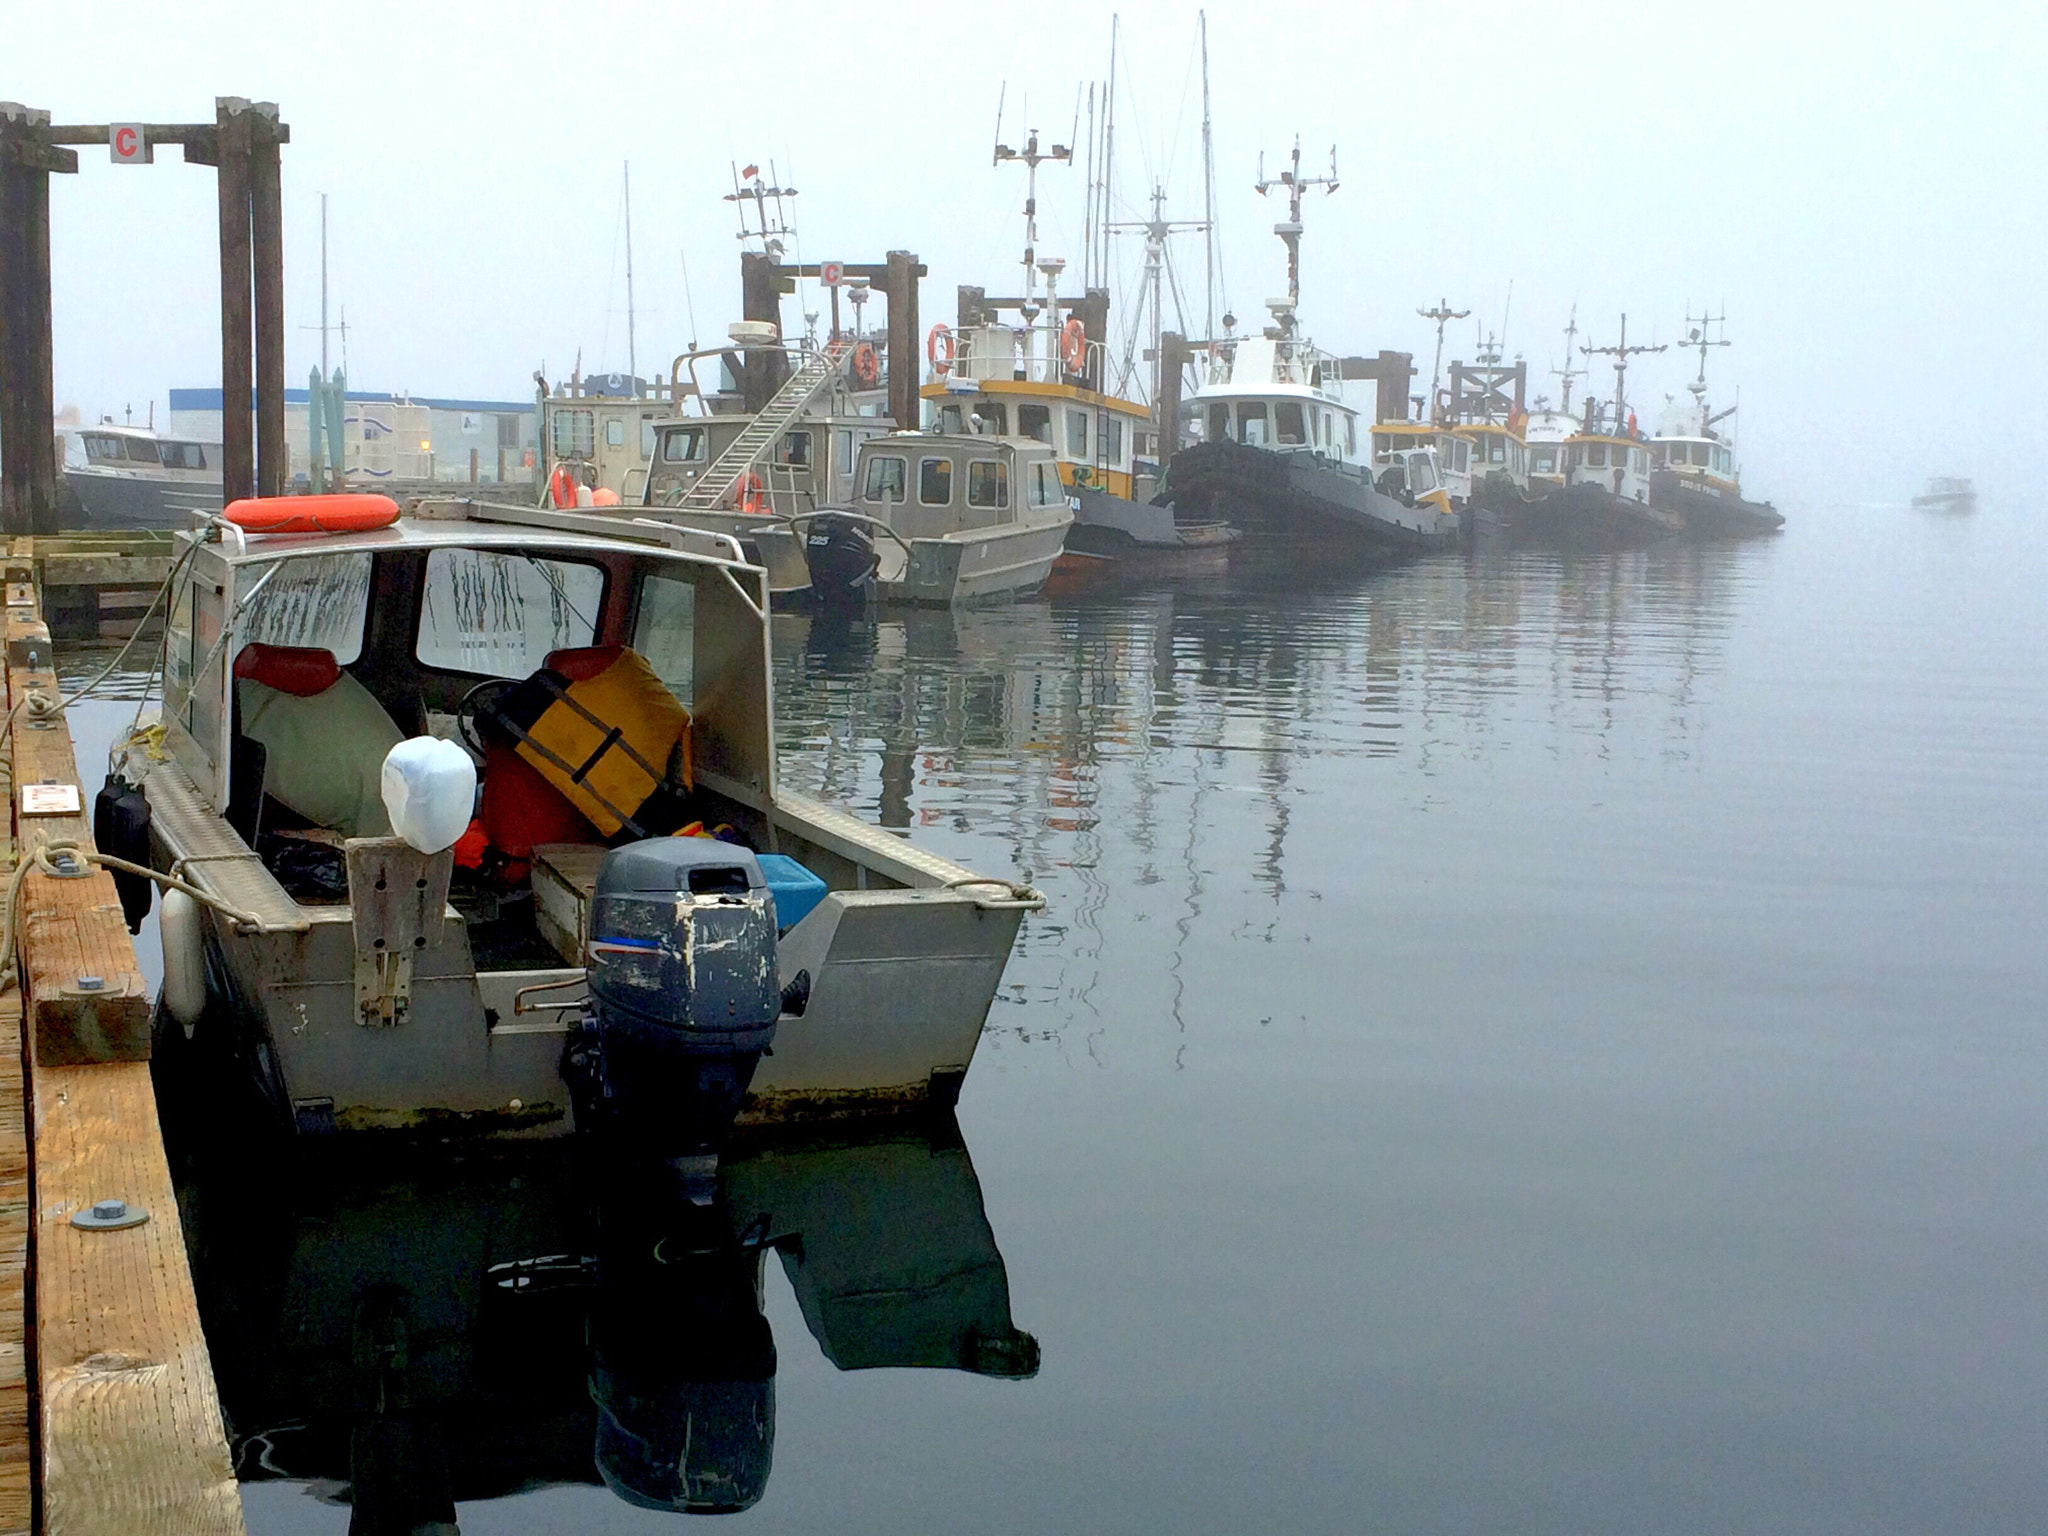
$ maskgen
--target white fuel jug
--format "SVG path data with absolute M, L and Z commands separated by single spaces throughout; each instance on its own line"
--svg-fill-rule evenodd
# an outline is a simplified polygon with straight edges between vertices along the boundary
M 398 743 L 386 756 L 381 773 L 381 793 L 395 834 L 422 853 L 435 854 L 453 845 L 466 829 L 473 814 L 477 783 L 475 763 L 467 751 L 451 741 L 420 735 Z

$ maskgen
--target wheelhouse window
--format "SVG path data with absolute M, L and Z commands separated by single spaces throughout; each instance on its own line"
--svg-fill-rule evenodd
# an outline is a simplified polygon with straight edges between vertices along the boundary
M 905 490 L 907 463 L 906 458 L 890 455 L 877 455 L 868 461 L 863 488 L 863 499 L 873 502 L 900 503 L 905 500 Z
M 1087 411 L 1070 409 L 1066 412 L 1067 434 L 1066 450 L 1069 457 L 1084 460 L 1088 457 L 1088 415 Z M 1212 416 L 1220 412 L 1223 420 L 1222 433 L 1227 436 L 1227 407 L 1211 407 Z
M 962 407 L 957 403 L 948 403 L 939 405 L 935 414 L 935 429 L 942 434 L 961 435 L 965 432 Z
M 626 426 L 623 419 L 611 416 L 605 423 L 606 444 L 608 448 L 623 448 L 626 440 Z
M 591 409 L 563 409 L 553 413 L 551 451 L 555 458 L 590 458 L 594 451 L 595 416 Z M 364 420 L 365 437 L 370 436 L 370 428 L 381 424 Z
M 1032 466 L 1032 504 L 1041 507 L 1059 506 L 1065 499 L 1056 465 L 1049 462 L 1040 462 Z
M 1216 403 L 1208 407 L 1208 425 L 1207 436 L 1209 440 L 1217 442 L 1228 441 L 1231 435 L 1230 424 L 1230 410 L 1228 404 Z
M 808 467 L 811 461 L 812 435 L 808 430 L 788 432 L 778 445 L 777 462 L 790 467 Z
M 1693 443 L 1691 447 L 1691 461 L 1694 466 L 1705 468 L 1709 463 L 1709 445 L 1705 443 Z
M 668 431 L 663 436 L 661 454 L 664 463 L 678 463 L 701 462 L 705 456 L 705 435 L 702 428 L 692 427 Z
M 327 650 L 343 667 L 360 659 L 371 584 L 372 558 L 368 551 L 304 556 L 239 570 L 235 584 L 246 602 L 238 628 L 238 642 Z
M 1121 417 L 1111 414 L 1103 418 L 1101 426 L 1101 445 L 1105 462 L 1111 467 L 1120 467 L 1125 463 L 1124 452 L 1125 425 Z
M 1533 451 L 1533 472 L 1546 474 L 1555 472 L 1556 462 L 1556 450 L 1549 448 L 1540 448 Z
M 1018 407 L 1018 435 L 1049 444 L 1052 440 L 1050 408 L 1042 405 L 1021 402 Z
M 166 467 L 197 470 L 206 468 L 202 447 L 197 443 L 182 443 L 166 442 L 158 445 L 161 461 Z
M 953 463 L 949 457 L 927 457 L 920 461 L 918 481 L 918 501 L 923 506 L 946 506 L 952 502 Z
M 1239 440 L 1247 446 L 1264 446 L 1269 440 L 1266 404 L 1260 401 L 1245 401 L 1239 403 L 1237 409 Z
M 1506 440 L 1498 436 L 1490 436 L 1486 439 L 1487 459 L 1489 463 L 1502 464 L 1506 463 Z
M 652 572 L 642 579 L 631 647 L 646 659 L 654 672 L 684 706 L 694 707 L 694 583 Z
M 1008 436 L 1008 419 L 1006 407 L 997 402 L 982 401 L 975 403 L 970 431 L 980 435 Z
M 967 465 L 967 503 L 974 508 L 1006 508 L 1009 504 L 1007 465 L 999 460 L 974 460 Z
M 835 433 L 837 469 L 840 474 L 851 474 L 854 465 L 856 452 L 856 444 L 854 434 L 851 429 L 840 429 Z
M 1588 467 L 1597 468 L 1605 468 L 1607 461 L 1607 447 L 1603 444 L 1594 443 L 1587 446 L 1585 452 L 1586 456 L 1585 461 Z
M 604 593 L 605 574 L 600 566 L 499 551 L 440 547 L 428 552 L 416 657 L 425 667 L 495 677 L 525 677 L 540 668 L 553 650 L 591 645 Z
M 1304 418 L 1301 403 L 1294 401 L 1280 401 L 1275 404 L 1275 421 L 1277 440 L 1282 445 L 1300 445 L 1306 441 Z

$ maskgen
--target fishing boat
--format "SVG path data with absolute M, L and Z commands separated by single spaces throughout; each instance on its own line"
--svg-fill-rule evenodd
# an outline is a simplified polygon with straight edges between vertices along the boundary
M 1032 594 L 1045 584 L 1075 519 L 1051 449 L 1033 440 L 972 433 L 897 432 L 869 439 L 860 446 L 856 466 L 857 495 L 847 507 L 824 509 L 808 522 L 810 546 L 817 553 L 837 547 L 845 560 L 872 560 L 863 574 L 877 600 L 942 606 Z
M 1167 493 L 1177 511 L 1226 520 L 1252 539 L 1316 545 L 1381 558 L 1450 547 L 1459 536 L 1459 517 L 1442 485 L 1417 496 L 1411 506 L 1374 483 L 1370 427 L 1345 392 L 1346 366 L 1303 335 L 1298 314 L 1302 191 L 1310 185 L 1336 190 L 1334 154 L 1330 176 L 1303 178 L 1297 140 L 1289 169 L 1257 184 L 1262 194 L 1285 188 L 1289 215 L 1274 227 L 1287 252 L 1288 295 L 1268 302 L 1272 322 L 1258 336 L 1238 336 L 1231 316 L 1200 366 L 1201 381 L 1185 407 L 1198 440 L 1174 454 L 1167 469 Z
M 1737 406 L 1714 412 L 1707 402 L 1706 363 L 1709 350 L 1730 345 L 1725 336 L 1713 338 L 1710 327 L 1723 323 L 1724 316 L 1688 316 L 1687 348 L 1699 351 L 1698 373 L 1686 388 L 1692 400 L 1669 411 L 1651 443 L 1653 462 L 1649 491 L 1652 507 L 1678 515 L 1688 538 L 1732 537 L 1776 531 L 1786 521 L 1770 503 L 1751 501 L 1742 495 L 1732 436 L 1722 424 L 1735 417 Z
M 1976 494 L 1972 481 L 1966 478 L 1937 476 L 1929 478 L 1922 492 L 1912 498 L 1912 505 L 1917 509 L 1964 513 L 1973 512 L 1976 507 Z
M 238 1482 L 292 1483 L 353 1508 L 358 1530 L 454 1531 L 457 1507 L 547 1489 L 601 1488 L 635 1508 L 702 1514 L 742 1511 L 765 1496 L 776 1460 L 778 1355 L 813 1350 L 839 1372 L 879 1370 L 947 1373 L 1020 1381 L 1038 1372 L 1040 1344 L 1014 1320 L 1009 1279 L 968 1149 L 948 1114 L 925 1126 L 734 1152 L 710 1208 L 681 1197 L 660 1169 L 590 1155 L 570 1144 L 502 1144 L 459 1159 L 357 1155 L 252 1167 L 245 1142 L 208 1145 L 188 1157 L 178 1205 L 191 1224 L 194 1281 Z M 802 1326 L 779 1337 L 763 1307 L 771 1265 L 786 1276 Z
M 962 285 L 958 293 L 957 329 L 938 322 L 927 332 L 926 349 L 932 380 L 922 387 L 926 428 L 948 435 L 979 434 L 1026 439 L 1048 447 L 1075 516 L 1060 561 L 1065 577 L 1106 569 L 1182 572 L 1215 563 L 1235 536 L 1220 520 L 1177 517 L 1173 509 L 1154 502 L 1163 437 L 1152 407 L 1111 390 L 1106 342 L 1110 299 L 1106 288 L 1089 288 L 1078 303 L 1064 303 L 1058 287 L 1067 262 L 1040 254 L 1035 173 L 1041 163 L 1071 161 L 1068 146 L 1043 148 L 1035 129 L 1017 151 L 998 144 L 997 163 L 1021 163 L 1027 176 L 1021 294 L 993 297 L 983 287 Z M 1157 261 L 1159 236 L 1155 235 L 1147 260 Z
M 129 426 L 104 425 L 66 430 L 63 477 L 80 506 L 87 527 L 98 529 L 166 529 L 186 526 L 195 512 L 219 511 L 223 503 L 222 446 Z
M 637 1095 L 621 1042 L 659 1040 L 729 1050 L 721 1082 L 741 1122 L 943 1106 L 958 1093 L 1017 930 L 1038 894 L 984 877 L 777 784 L 766 576 L 728 536 L 587 512 L 424 499 L 385 526 L 337 534 L 258 534 L 216 517 L 188 534 L 174 572 L 166 635 L 162 731 L 127 751 L 109 793 L 137 784 L 145 812 L 111 851 L 179 871 L 204 900 L 164 897 L 164 1046 L 197 1051 L 252 1090 L 279 1125 L 303 1133 L 403 1130 L 556 1134 Z M 429 838 L 390 786 L 423 761 L 435 763 L 433 823 L 474 818 Z

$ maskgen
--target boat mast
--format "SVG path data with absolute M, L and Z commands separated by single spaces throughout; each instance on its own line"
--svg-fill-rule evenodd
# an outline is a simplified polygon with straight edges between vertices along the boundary
M 1435 419 L 1440 381 L 1441 365 L 1445 328 L 1450 320 L 1465 318 L 1471 314 L 1470 310 L 1449 310 L 1447 299 L 1440 298 L 1438 305 L 1429 309 L 1418 309 L 1418 315 L 1434 322 L 1436 329 L 1436 345 L 1429 399 L 1431 418 Z
M 1216 304 L 1216 261 L 1215 180 L 1211 122 L 1206 23 L 1206 10 L 1198 12 L 1201 53 L 1203 116 L 1202 127 L 1202 145 L 1204 176 L 1205 276 L 1206 295 L 1204 341 L 1212 339 L 1215 334 Z
M 1292 152 L 1290 167 L 1274 179 L 1264 178 L 1262 154 L 1260 162 L 1260 176 L 1254 187 L 1264 197 L 1273 186 L 1286 186 L 1289 194 L 1289 212 L 1287 220 L 1275 225 L 1275 233 L 1282 239 L 1288 254 L 1288 302 L 1286 316 L 1276 316 L 1283 334 L 1293 332 L 1299 299 L 1299 246 L 1302 229 L 1301 193 L 1305 186 L 1324 186 L 1328 193 L 1334 193 L 1339 184 L 1337 174 L 1334 145 L 1331 151 L 1330 175 L 1324 177 L 1304 178 L 1300 171 L 1300 140 L 1297 134 Z
M 1102 162 L 1100 209 L 1100 233 L 1097 246 L 1100 264 L 1100 287 L 1108 287 L 1108 240 L 1112 208 L 1115 87 L 1120 18 L 1113 13 L 1109 74 L 1105 86 L 1104 130 Z
M 1603 355 L 1613 357 L 1616 376 L 1616 391 L 1614 403 L 1614 436 L 1626 435 L 1625 375 L 1630 356 L 1659 353 L 1666 350 L 1666 344 L 1630 346 L 1626 340 L 1626 312 L 1621 315 L 1620 338 L 1617 345 L 1609 347 L 1587 347 L 1580 349 L 1588 356 Z
M 1710 424 L 1706 400 L 1706 381 L 1705 374 L 1707 354 L 1710 347 L 1727 347 L 1732 344 L 1725 338 L 1725 311 L 1717 316 L 1703 313 L 1700 317 L 1693 317 L 1687 304 L 1686 324 L 1691 327 L 1685 346 L 1699 350 L 1699 369 L 1697 377 L 1687 388 L 1694 398 L 1700 434 L 1706 437 Z M 1723 327 L 1722 339 L 1708 340 L 1708 328 L 1716 323 Z
M 1038 129 L 1029 128 L 1023 150 L 1013 150 L 998 139 L 994 147 L 993 164 L 1021 161 L 1027 169 L 1027 197 L 1025 205 L 1026 237 L 1022 260 L 1024 271 L 1023 300 L 1019 307 L 1027 326 L 1035 326 L 1041 307 L 1037 302 L 1037 282 L 1040 269 L 1037 261 L 1036 174 L 1039 164 L 1047 161 L 1071 163 L 1071 146 L 1054 144 L 1047 150 L 1040 150 Z M 1059 321 L 1055 302 L 1047 306 L 1051 312 L 1050 326 L 1057 328 Z M 1051 277 L 1048 273 L 1048 288 L 1050 297 Z
M 629 379 L 633 382 L 636 397 L 640 391 L 637 369 L 633 259 L 630 195 L 630 160 L 623 164 L 623 193 L 628 319 Z
M 321 376 L 324 381 L 329 375 L 328 328 L 328 260 L 327 215 L 328 195 L 323 191 L 320 196 L 321 264 L 321 283 L 320 292 Z
M 1564 368 L 1550 370 L 1551 374 L 1561 379 L 1563 386 L 1562 413 L 1569 416 L 1572 386 L 1575 380 L 1583 375 L 1583 371 L 1571 367 L 1571 359 L 1578 330 L 1576 326 L 1576 305 L 1574 302 L 1565 332 L 1567 342 Z

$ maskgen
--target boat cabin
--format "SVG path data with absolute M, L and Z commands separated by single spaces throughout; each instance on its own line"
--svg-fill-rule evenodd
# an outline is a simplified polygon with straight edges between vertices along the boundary
M 1058 354 L 1057 331 L 1049 339 L 1041 326 L 1022 331 L 1004 324 L 970 326 L 954 334 L 956 350 L 942 379 L 923 388 L 926 430 L 945 435 L 1013 437 L 1039 442 L 1051 449 L 1063 484 L 1071 488 L 1091 488 L 1129 499 L 1137 495 L 1134 476 L 1156 474 L 1160 451 L 1148 406 L 1091 388 L 1106 366 L 1101 342 L 1082 343 L 1083 367 L 1076 371 Z
M 1247 446 L 1281 450 L 1304 450 L 1354 466 L 1366 466 L 1371 446 L 1361 440 L 1359 412 L 1345 400 L 1339 360 L 1297 337 L 1246 337 L 1220 343 L 1207 361 L 1202 384 L 1183 407 L 1183 422 L 1203 441 L 1231 441 Z
M 1505 424 L 1473 421 L 1461 423 L 1452 428 L 1451 435 L 1470 444 L 1469 462 L 1463 471 L 1476 484 L 1490 478 L 1504 478 L 1520 489 L 1527 489 L 1529 472 L 1528 447 L 1522 435 Z
M 148 430 L 103 425 L 75 430 L 78 458 L 72 462 L 96 468 L 155 476 L 165 472 L 194 471 L 209 475 L 216 480 L 220 477 L 220 446 L 156 435 Z
M 1718 438 L 1693 436 L 1660 435 L 1649 444 L 1651 469 L 1667 469 L 1684 477 L 1704 481 L 1718 489 L 1733 492 L 1737 491 L 1738 479 L 1732 447 Z
M 784 432 L 769 449 L 760 476 L 759 498 L 766 509 L 788 517 L 847 500 L 854 494 L 853 477 L 861 443 L 894 430 L 887 417 L 860 416 L 808 419 Z M 712 416 L 660 421 L 655 428 L 653 452 L 645 470 L 644 484 L 628 486 L 641 492 L 627 503 L 652 508 L 674 508 L 695 482 L 743 433 L 753 418 L 744 416 Z
M 1598 486 L 1625 500 L 1647 503 L 1650 467 L 1650 445 L 1639 439 L 1601 433 L 1580 432 L 1565 440 L 1563 447 L 1565 472 L 1568 485 L 1588 484 Z
M 1000 528 L 1049 509 L 1064 508 L 1068 502 L 1053 454 L 1034 443 L 928 433 L 894 433 L 871 440 L 861 448 L 857 507 L 884 522 L 905 539 L 937 538 L 963 531 Z
M 1449 437 L 1428 422 L 1390 421 L 1377 423 L 1371 430 L 1372 470 L 1375 485 L 1388 494 L 1411 501 L 1440 490 L 1448 497 L 1453 494 L 1448 479 L 1442 470 L 1442 446 Z

